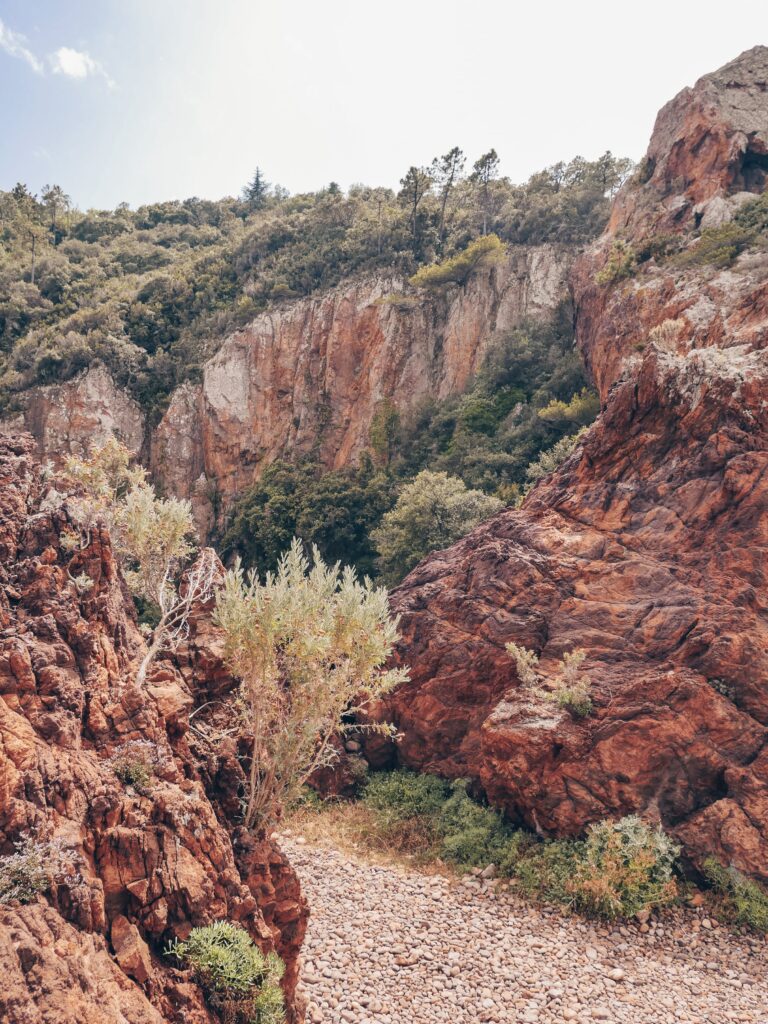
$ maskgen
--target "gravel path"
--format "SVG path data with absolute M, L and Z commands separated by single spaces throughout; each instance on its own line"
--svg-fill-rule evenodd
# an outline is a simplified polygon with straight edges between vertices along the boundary
M 308 845 L 302 837 L 284 833 L 279 839 L 299 874 L 312 911 L 303 957 L 303 987 L 309 1003 L 306 1020 L 312 1024 L 451 1024 L 550 1024 L 563 1021 L 623 1024 L 721 1024 L 732 1021 L 768 1024 L 768 944 L 764 939 L 734 934 L 706 918 L 704 910 L 667 913 L 662 923 L 608 927 L 527 904 L 497 881 L 468 877 L 456 880 L 357 861 L 331 848 Z

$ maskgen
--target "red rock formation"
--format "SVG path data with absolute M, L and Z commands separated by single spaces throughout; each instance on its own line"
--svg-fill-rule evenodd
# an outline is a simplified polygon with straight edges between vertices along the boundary
M 28 906 L 0 906 L 0 958 L 5 982 L 0 994 L 0 1019 L 16 1024 L 128 1020 L 132 1024 L 213 1021 L 199 987 L 162 954 L 165 943 L 199 925 L 223 918 L 241 923 L 264 949 L 277 949 L 287 962 L 285 989 L 292 1020 L 302 1016 L 294 1000 L 298 953 L 306 921 L 306 909 L 295 874 L 271 841 L 253 839 L 231 823 L 231 793 L 217 785 L 228 756 L 208 749 L 202 757 L 190 732 L 189 713 L 201 696 L 194 672 L 186 682 L 169 661 L 156 666 L 143 693 L 131 681 L 144 649 L 107 534 L 98 530 L 83 549 L 67 555 L 59 538 L 70 526 L 66 503 L 34 463 L 32 438 L 0 439 L 0 853 L 6 854 L 24 832 L 56 841 L 61 848 L 52 891 Z M 142 794 L 118 780 L 111 758 L 125 743 L 145 743 L 156 764 L 152 791 Z M 72 580 L 83 572 L 94 582 L 83 594 Z
M 760 184 L 768 123 L 768 50 L 757 48 L 680 95 L 659 114 L 649 153 L 653 174 L 646 184 L 631 183 L 619 197 L 606 235 L 578 262 L 573 275 L 579 342 L 600 386 L 605 410 L 581 447 L 553 476 L 539 484 L 519 511 L 503 511 L 452 548 L 429 557 L 408 577 L 393 599 L 403 618 L 400 657 L 412 667 L 412 681 L 394 694 L 384 712 L 403 732 L 398 755 L 404 764 L 477 779 L 492 801 L 529 826 L 550 834 L 576 834 L 590 821 L 636 812 L 657 816 L 681 841 L 695 864 L 708 853 L 768 882 L 768 592 L 765 563 L 768 538 L 768 259 L 765 252 L 743 254 L 730 270 L 682 270 L 652 261 L 628 281 L 599 286 L 594 279 L 618 233 L 632 245 L 660 226 L 682 231 L 698 205 L 720 201 L 732 213 L 731 191 Z M 595 713 L 581 720 L 522 686 L 504 646 L 510 640 L 537 651 L 545 681 L 556 675 L 561 654 L 583 646 Z M 649 343 L 649 329 L 672 317 L 680 322 Z
M 13 434 L 28 430 L 35 438 L 42 456 L 56 461 L 63 453 L 85 455 L 92 443 L 101 443 L 111 436 L 116 436 L 136 455 L 140 455 L 144 439 L 145 417 L 139 405 L 125 392 L 116 386 L 108 370 L 102 364 L 94 363 L 84 372 L 67 383 L 34 388 L 22 396 L 24 411 L 12 419 L 0 422 L 0 431 Z
M 565 294 L 565 279 L 571 256 L 548 245 L 514 250 L 502 264 L 478 271 L 465 287 L 450 289 L 445 295 L 402 295 L 403 283 L 400 279 L 375 277 L 347 282 L 324 294 L 297 301 L 258 317 L 245 329 L 229 337 L 205 367 L 201 386 L 188 385 L 177 391 L 153 439 L 153 470 L 171 492 L 194 499 L 200 520 L 205 521 L 205 491 L 214 487 L 223 506 L 257 477 L 263 466 L 285 454 L 307 453 L 319 444 L 319 458 L 331 469 L 351 464 L 368 444 L 371 422 L 381 400 L 390 399 L 405 413 L 427 397 L 443 397 L 463 391 L 495 332 L 520 324 L 524 319 L 549 316 Z

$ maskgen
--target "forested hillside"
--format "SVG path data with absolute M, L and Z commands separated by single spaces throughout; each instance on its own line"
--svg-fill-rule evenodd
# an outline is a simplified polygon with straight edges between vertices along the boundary
M 481 234 L 497 234 L 504 242 L 584 244 L 604 228 L 611 196 L 629 170 L 629 162 L 607 154 L 592 163 L 579 158 L 547 168 L 520 186 L 498 176 L 498 158 L 492 149 L 468 168 L 462 152 L 455 148 L 426 168 L 411 167 L 402 179 L 400 191 L 354 185 L 345 195 L 334 182 L 319 192 L 289 196 L 282 187 L 270 187 L 259 170 L 241 197 L 210 201 L 196 198 L 114 210 L 78 210 L 60 186 L 47 186 L 36 196 L 22 183 L 0 194 L 0 413 L 16 410 L 18 393 L 34 385 L 67 380 L 97 358 L 107 365 L 119 386 L 127 388 L 156 421 L 166 407 L 169 394 L 181 381 L 193 377 L 224 335 L 273 303 L 326 288 L 357 272 L 389 267 L 409 276 L 421 266 L 450 258 Z

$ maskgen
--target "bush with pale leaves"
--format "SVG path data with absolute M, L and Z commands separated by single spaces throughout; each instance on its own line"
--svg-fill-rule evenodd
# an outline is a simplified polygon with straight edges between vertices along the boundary
M 390 615 L 387 591 L 357 579 L 353 568 L 325 565 L 315 548 L 312 566 L 295 539 L 274 574 L 268 573 L 263 583 L 253 571 L 245 576 L 239 564 L 227 574 L 217 598 L 215 619 L 225 634 L 225 654 L 231 670 L 242 680 L 243 723 L 252 740 L 244 823 L 249 827 L 266 827 L 278 817 L 283 806 L 297 798 L 304 783 L 318 769 L 335 761 L 334 735 L 361 728 L 347 723 L 373 701 L 407 678 L 405 669 L 382 669 L 398 639 L 397 620 Z
M 177 589 L 177 580 L 193 551 L 194 526 L 189 502 L 158 497 L 143 468 L 131 465 L 131 452 L 113 437 L 101 445 L 94 445 L 86 458 L 70 457 L 66 465 L 68 475 L 80 488 L 80 493 L 70 499 L 70 506 L 82 529 L 89 533 L 96 522 L 102 522 L 108 527 L 129 588 L 134 596 L 152 604 L 159 610 L 158 621 L 137 674 L 137 683 L 143 684 L 150 665 L 164 645 L 173 647 L 186 633 L 189 610 L 195 601 L 204 599 L 210 594 L 217 566 L 213 551 L 206 550 L 190 572 L 183 594 Z
M 551 701 L 568 710 L 576 717 L 587 717 L 593 709 L 588 676 L 581 673 L 581 667 L 586 658 L 586 651 L 579 649 L 564 653 L 562 657 L 560 671 L 553 681 L 553 689 L 546 689 L 541 686 L 543 679 L 538 670 L 539 659 L 535 652 L 509 641 L 505 647 L 515 663 L 519 680 L 526 688 L 530 689 L 543 699 Z

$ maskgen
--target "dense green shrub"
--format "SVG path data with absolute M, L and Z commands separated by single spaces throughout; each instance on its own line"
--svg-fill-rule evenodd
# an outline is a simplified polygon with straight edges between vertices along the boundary
M 375 810 L 385 812 L 392 821 L 398 821 L 417 816 L 435 816 L 440 812 L 448 797 L 450 791 L 449 784 L 438 776 L 417 773 L 401 769 L 388 772 L 377 772 L 370 774 L 364 789 L 364 802 Z
M 379 525 L 371 534 L 379 554 L 378 564 L 383 578 L 388 585 L 395 585 L 423 558 L 430 552 L 448 547 L 503 507 L 501 501 L 478 490 L 468 489 L 461 480 L 441 472 L 436 473 L 424 470 L 404 486 L 393 509 L 385 513 Z
M 521 838 L 526 838 L 523 833 L 515 832 L 506 822 L 500 813 L 473 800 L 469 794 L 467 780 L 458 780 L 451 785 L 450 794 L 437 816 L 436 827 L 442 839 L 442 852 L 445 859 L 463 867 L 483 867 L 492 863 L 504 874 L 512 874 L 519 855 Z
M 695 245 L 676 256 L 674 261 L 675 265 L 683 268 L 710 265 L 719 268 L 729 267 L 741 252 L 748 247 L 755 237 L 755 231 L 734 221 L 718 227 L 704 229 Z
M 492 234 L 480 237 L 454 256 L 440 263 L 422 267 L 409 279 L 412 286 L 424 288 L 436 288 L 451 284 L 464 284 L 472 272 L 480 267 L 489 265 L 501 259 L 505 252 L 505 247 L 497 235 Z
M 640 911 L 672 903 L 678 894 L 673 872 L 679 849 L 660 828 L 653 828 L 632 814 L 617 821 L 604 821 L 590 826 L 586 838 L 578 848 L 574 873 L 568 886 L 575 906 L 606 918 L 631 917 Z
M 705 876 L 711 884 L 718 898 L 719 909 L 725 918 L 738 924 L 742 924 L 763 932 L 768 932 L 768 891 L 756 882 L 747 878 L 732 867 L 723 866 L 714 858 L 707 858 L 703 866 Z
M 194 928 L 186 941 L 175 941 L 168 946 L 166 953 L 194 970 L 197 981 L 201 984 L 212 1007 L 221 1012 L 230 1024 L 281 1024 L 285 1020 L 283 995 L 278 983 L 284 972 L 284 965 L 276 953 L 262 954 L 243 927 L 224 921 L 219 921 L 209 926 Z
M 361 575 L 375 575 L 376 550 L 370 533 L 397 499 L 396 487 L 384 471 L 375 469 L 369 460 L 363 460 L 360 468 L 326 472 L 316 463 L 309 461 L 293 464 L 277 462 L 268 467 L 255 485 L 243 493 L 234 504 L 221 545 L 224 557 L 240 556 L 246 565 L 264 572 L 275 569 L 280 557 L 295 535 L 308 546 L 316 545 L 324 560 L 354 565 Z

